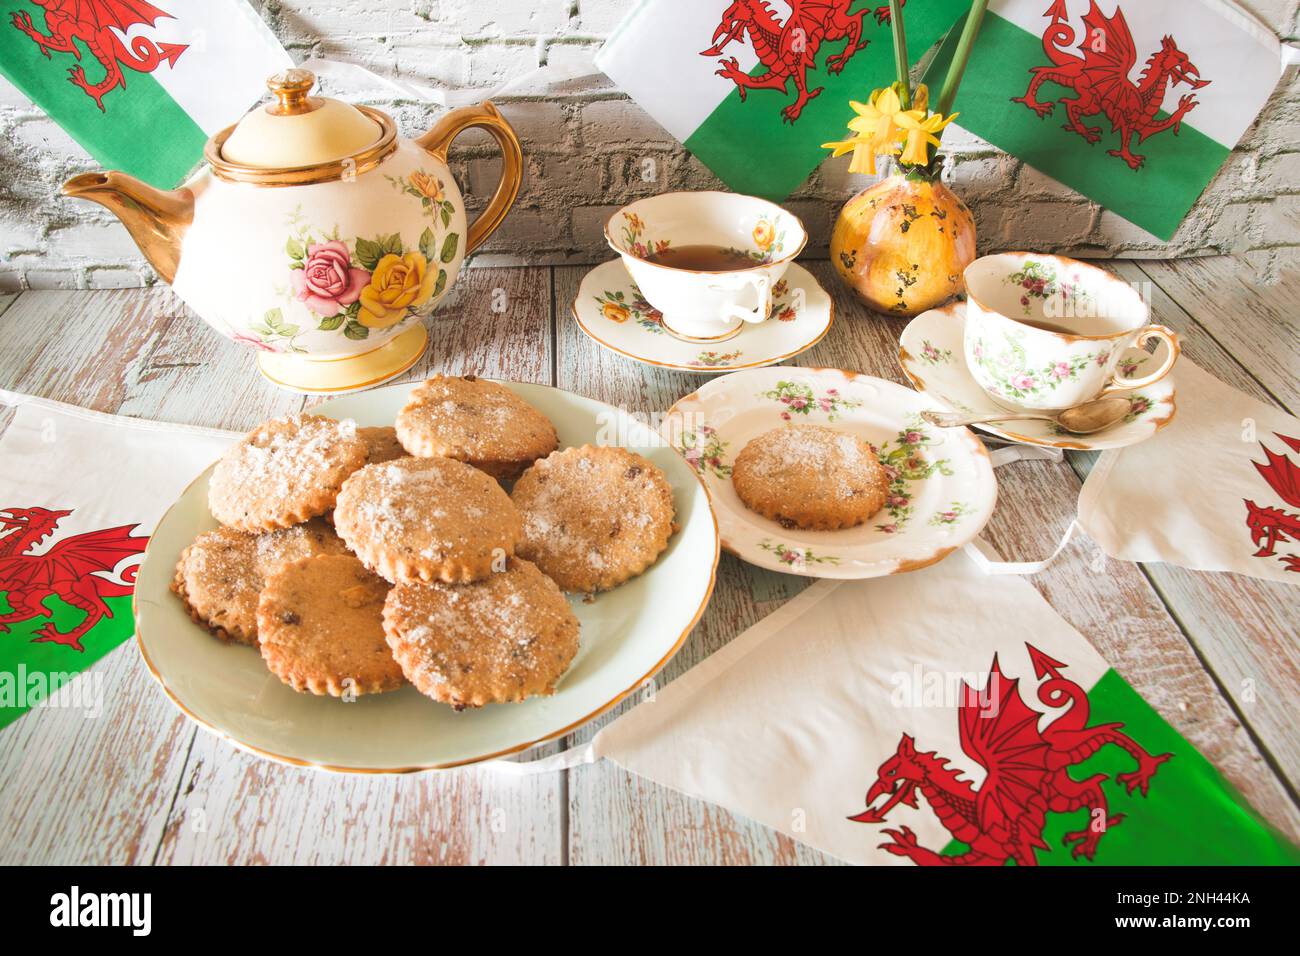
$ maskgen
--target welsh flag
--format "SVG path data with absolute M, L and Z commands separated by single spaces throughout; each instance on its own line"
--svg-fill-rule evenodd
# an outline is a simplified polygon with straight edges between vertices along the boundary
M 1270 96 L 1283 68 L 1282 47 L 1274 35 L 1243 11 L 1221 0 L 992 0 L 955 103 L 963 127 L 1163 239 L 1169 239 Z M 941 83 L 961 31 L 955 26 L 927 72 L 927 82 Z
M 246 0 L 161 0 L 162 7 L 140 0 L 12 0 L 0 25 L 0 72 L 61 126 L 104 167 L 122 170 L 164 189 L 181 183 L 200 161 L 206 138 L 234 122 L 264 94 L 266 77 L 292 65 L 291 59 Z
M 850 99 L 864 100 L 873 88 L 888 85 L 896 76 L 886 0 L 825 0 L 783 3 L 758 0 L 642 0 L 596 55 L 595 64 L 732 189 L 780 201 L 795 189 L 827 155 L 820 143 L 841 137 Z M 920 53 L 938 42 L 969 5 L 969 0 L 908 0 L 904 14 L 909 48 Z
M 0 389 L 0 406 L 16 406 L 0 440 L 0 729 L 36 705 L 73 706 L 93 712 L 102 686 L 73 678 L 134 634 L 132 603 L 136 572 L 155 524 L 188 484 L 238 436 L 226 432 L 105 415 Z
M 587 748 L 544 759 L 572 764 L 603 758 L 669 788 L 729 808 L 843 860 L 863 864 L 950 866 L 1296 865 L 1300 851 L 1260 817 L 1204 756 L 1160 716 L 1026 580 L 1012 575 L 986 575 L 963 553 L 922 570 L 868 581 L 820 581 L 597 733 Z

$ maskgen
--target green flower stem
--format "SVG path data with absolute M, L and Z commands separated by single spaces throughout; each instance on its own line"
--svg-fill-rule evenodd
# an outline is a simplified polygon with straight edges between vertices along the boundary
M 897 0 L 889 0 L 893 41 L 901 105 L 904 110 L 911 109 L 911 97 L 909 77 L 910 63 L 907 53 L 901 2 Z
M 987 6 L 987 0 L 973 0 L 970 12 L 965 20 L 964 27 L 944 82 L 936 110 L 942 115 L 947 116 L 951 110 L 974 44 L 980 29 Z

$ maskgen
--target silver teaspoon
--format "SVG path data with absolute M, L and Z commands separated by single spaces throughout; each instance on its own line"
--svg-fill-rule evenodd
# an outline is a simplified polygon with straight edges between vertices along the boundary
M 1104 430 L 1123 418 L 1131 411 L 1130 399 L 1119 397 L 1097 399 L 1056 413 L 1008 412 L 990 415 L 970 416 L 955 412 L 922 411 L 921 415 L 926 421 L 940 427 L 955 427 L 973 424 L 1023 420 L 1042 420 L 1054 422 L 1066 431 L 1076 434 L 1092 434 Z

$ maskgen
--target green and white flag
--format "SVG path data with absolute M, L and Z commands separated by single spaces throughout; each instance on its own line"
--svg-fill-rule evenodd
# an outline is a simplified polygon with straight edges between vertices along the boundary
M 992 0 L 957 98 L 958 124 L 1163 239 L 1170 238 L 1272 93 L 1291 50 L 1249 15 L 1222 0 Z M 927 82 L 936 83 L 945 75 L 961 29 L 955 27 L 927 71 Z
M 163 7 L 139 0 L 12 0 L 0 25 L 0 72 L 107 168 L 122 170 L 165 189 L 182 182 L 200 161 L 208 136 L 237 121 L 265 92 L 266 77 L 292 65 L 291 59 L 246 0 L 161 0 Z
M 0 389 L 0 406 L 16 406 L 0 440 L 0 729 L 39 704 L 95 710 L 99 684 L 72 679 L 134 634 L 132 607 L 136 571 L 154 526 L 187 485 L 239 436 L 232 433 L 102 414 Z
M 689 671 L 601 729 L 587 746 L 558 756 L 568 766 L 603 758 L 667 787 L 740 813 L 836 857 L 859 864 L 976 865 L 1178 865 L 1297 864 L 1300 852 L 1259 817 L 1210 762 L 1158 714 L 1026 580 L 1012 575 L 985 575 L 970 558 L 960 554 L 920 571 L 867 581 L 820 581 Z
M 596 55 L 595 64 L 732 189 L 777 200 L 787 197 L 827 155 L 821 144 L 841 137 L 850 112 L 849 99 L 865 100 L 874 88 L 886 86 L 896 78 L 886 0 L 826 0 L 786 3 L 744 0 L 642 0 Z M 968 7 L 970 0 L 909 0 L 904 13 L 909 47 L 919 55 L 938 41 Z

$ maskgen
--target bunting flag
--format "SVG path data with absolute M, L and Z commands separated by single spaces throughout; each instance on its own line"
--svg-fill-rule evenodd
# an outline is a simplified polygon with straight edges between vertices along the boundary
M 1164 240 L 1170 238 L 1269 98 L 1284 66 L 1279 39 L 1247 14 L 1221 0 L 992 0 L 957 97 L 958 124 Z M 961 31 L 956 25 L 926 71 L 927 83 L 941 85 Z
M 854 863 L 933 866 L 1184 865 L 1297 864 L 1300 851 L 1256 814 L 1206 758 L 1159 715 L 1028 582 L 1017 576 L 987 576 L 965 555 L 955 555 L 931 568 L 869 581 L 820 581 L 597 733 L 587 750 L 562 754 L 570 763 L 604 757 L 655 782 L 751 818 L 827 853 Z
M 100 414 L 0 390 L 0 405 L 18 406 L 0 441 L 0 728 L 36 705 L 64 699 L 62 689 L 77 690 L 74 677 L 134 634 L 132 604 L 136 571 L 154 526 L 182 490 L 238 436 L 226 432 Z M 93 710 L 94 702 L 72 695 L 80 706 Z
M 865 100 L 873 90 L 897 79 L 887 4 L 845 0 L 780 4 L 753 0 L 642 0 L 598 52 L 595 64 L 733 190 L 779 201 L 792 192 L 827 155 L 821 143 L 841 138 L 851 113 L 849 100 Z M 934 45 L 969 6 L 969 0 L 908 0 L 904 15 L 909 47 L 918 56 Z
M 264 94 L 268 76 L 293 65 L 291 59 L 246 0 L 160 0 L 162 7 L 140 0 L 12 0 L 0 25 L 0 72 L 74 138 L 104 167 L 127 172 L 161 188 L 171 188 L 185 180 L 201 159 L 208 137 L 235 122 Z

